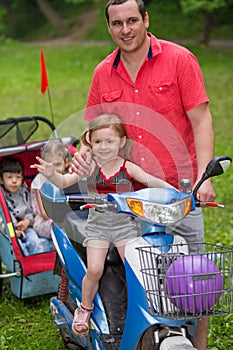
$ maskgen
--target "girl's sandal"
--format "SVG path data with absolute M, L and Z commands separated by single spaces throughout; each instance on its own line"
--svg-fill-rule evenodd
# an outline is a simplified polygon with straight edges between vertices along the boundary
M 78 336 L 87 337 L 89 330 L 88 322 L 91 314 L 93 310 L 93 306 L 92 308 L 87 308 L 80 304 L 80 307 L 75 310 L 74 315 L 72 326 L 72 329 L 74 333 Z

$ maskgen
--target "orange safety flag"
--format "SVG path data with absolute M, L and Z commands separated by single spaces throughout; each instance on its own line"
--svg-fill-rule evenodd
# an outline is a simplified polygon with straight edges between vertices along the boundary
M 48 87 L 48 81 L 46 69 L 46 65 L 45 61 L 44 54 L 43 50 L 41 50 L 40 58 L 41 64 L 41 93 L 45 93 Z

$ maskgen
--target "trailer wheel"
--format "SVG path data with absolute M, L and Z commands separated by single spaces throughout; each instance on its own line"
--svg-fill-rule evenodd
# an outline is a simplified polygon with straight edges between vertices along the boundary
M 2 295 L 2 289 L 3 283 L 3 279 L 0 278 L 0 298 Z M 0 259 L 0 276 L 2 273 L 2 262 Z

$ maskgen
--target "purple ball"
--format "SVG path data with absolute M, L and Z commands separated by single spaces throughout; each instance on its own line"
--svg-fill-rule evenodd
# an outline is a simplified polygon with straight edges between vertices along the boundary
M 179 309 L 191 313 L 201 313 L 209 310 L 219 299 L 223 290 L 223 278 L 218 267 L 209 259 L 202 255 L 184 255 L 173 262 L 169 267 L 166 273 L 165 282 L 165 291 L 172 303 Z

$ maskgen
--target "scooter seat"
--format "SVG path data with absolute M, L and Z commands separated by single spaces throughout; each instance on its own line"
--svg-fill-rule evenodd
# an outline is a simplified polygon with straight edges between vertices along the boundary
M 74 247 L 76 251 L 80 254 L 84 261 L 86 261 L 86 249 L 82 246 L 83 242 L 86 237 L 85 230 L 85 225 L 88 214 L 88 210 L 78 210 L 81 204 L 77 204 L 71 205 L 72 204 L 67 205 L 66 199 L 65 195 L 78 194 L 85 194 L 87 193 L 85 180 L 83 182 L 67 188 L 64 192 L 49 182 L 45 183 L 40 190 L 43 204 L 47 214 L 54 222 L 58 226 L 63 228 Z M 116 248 L 111 244 L 106 259 L 106 264 L 111 266 L 115 266 L 119 265 L 123 263 Z

